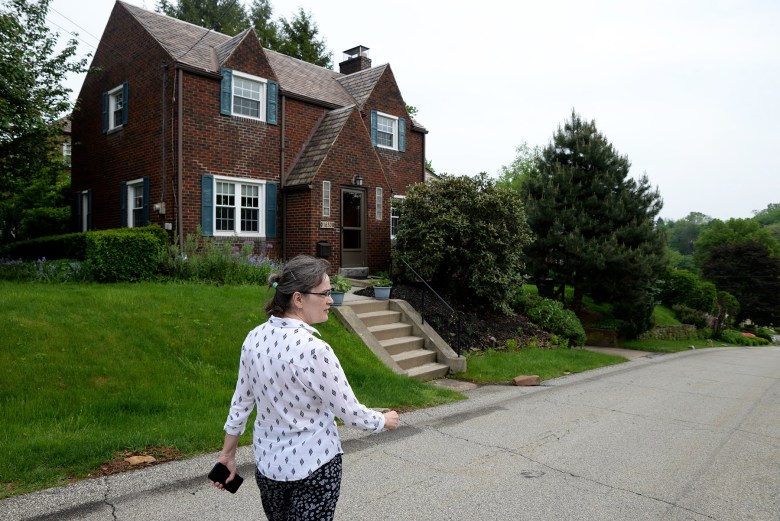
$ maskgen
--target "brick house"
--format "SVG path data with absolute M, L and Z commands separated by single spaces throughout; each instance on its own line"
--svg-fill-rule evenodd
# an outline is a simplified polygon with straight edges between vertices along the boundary
M 289 258 L 300 253 L 327 256 L 334 268 L 386 269 L 391 247 L 391 199 L 404 196 L 409 186 L 424 180 L 425 129 L 410 118 L 389 64 L 373 67 L 364 46 L 351 49 L 338 73 L 264 48 L 251 27 L 233 38 L 117 0 L 90 67 L 98 71 L 87 75 L 73 117 L 72 179 L 74 228 L 78 230 L 112 228 L 156 223 L 184 238 L 201 227 L 203 235 L 222 241 L 254 242 L 256 250 L 277 258 Z

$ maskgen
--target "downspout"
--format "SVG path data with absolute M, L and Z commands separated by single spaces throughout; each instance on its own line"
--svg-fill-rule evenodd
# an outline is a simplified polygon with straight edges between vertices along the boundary
M 286 251 L 287 223 L 287 193 L 282 189 L 285 185 L 285 166 L 284 161 L 286 120 L 285 116 L 286 112 L 286 96 L 282 94 L 281 115 L 281 134 L 280 157 L 280 187 L 279 192 L 282 196 L 282 218 L 281 255 L 282 260 L 287 258 Z
M 177 168 L 177 227 L 179 236 L 180 252 L 184 253 L 183 238 L 184 237 L 182 211 L 183 205 L 182 201 L 183 195 L 183 116 L 183 71 L 177 67 L 178 77 L 177 112 L 178 112 L 177 133 L 177 155 L 178 159 Z

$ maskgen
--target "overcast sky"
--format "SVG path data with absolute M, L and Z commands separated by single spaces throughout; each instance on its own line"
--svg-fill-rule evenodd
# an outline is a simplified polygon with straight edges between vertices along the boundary
M 426 155 L 437 172 L 470 176 L 484 171 L 494 176 L 514 159 L 518 144 L 546 146 L 574 108 L 584 119 L 595 120 L 598 128 L 632 164 L 631 176 L 647 175 L 664 199 L 663 218 L 680 219 L 694 210 L 716 218 L 749 217 L 769 204 L 780 202 L 780 0 L 517 0 L 364 2 L 336 0 L 271 0 L 275 19 L 282 15 L 290 20 L 300 6 L 310 12 L 338 67 L 345 50 L 358 45 L 369 47 L 373 65 L 390 64 L 406 103 L 418 108 L 417 120 L 427 128 Z M 79 32 L 79 56 L 94 52 L 115 2 L 111 0 L 52 0 L 48 20 L 58 33 Z M 154 11 L 156 0 L 127 0 L 131 3 Z M 80 77 L 68 81 L 76 97 L 84 78 Z

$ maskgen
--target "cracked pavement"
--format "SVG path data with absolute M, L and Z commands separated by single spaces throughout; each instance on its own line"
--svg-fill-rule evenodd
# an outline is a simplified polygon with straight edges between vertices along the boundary
M 780 346 L 759 348 L 718 348 L 636 359 L 626 363 L 545 382 L 539 387 L 485 386 L 466 392 L 469 400 L 401 415 L 400 429 L 372 436 L 342 428 L 344 476 L 336 520 L 475 520 L 479 519 L 725 521 L 741 519 L 780 521 Z M 219 492 L 204 478 L 216 458 L 214 454 L 0 501 L 0 520 L 214 520 L 265 519 L 254 481 L 251 448 L 240 449 L 239 471 L 247 481 L 236 495 Z

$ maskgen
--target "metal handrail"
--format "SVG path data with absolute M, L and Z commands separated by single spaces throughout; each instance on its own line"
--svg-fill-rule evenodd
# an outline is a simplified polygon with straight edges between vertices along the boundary
M 428 283 L 421 275 L 414 270 L 405 259 L 401 258 L 400 259 L 404 264 L 417 278 L 421 282 L 447 307 L 457 318 L 456 348 L 455 350 L 457 355 L 460 356 L 461 331 L 462 319 L 462 313 L 452 308 Z M 422 294 L 421 313 L 421 317 L 424 325 L 425 321 L 425 313 L 426 309 L 425 304 L 425 290 Z

